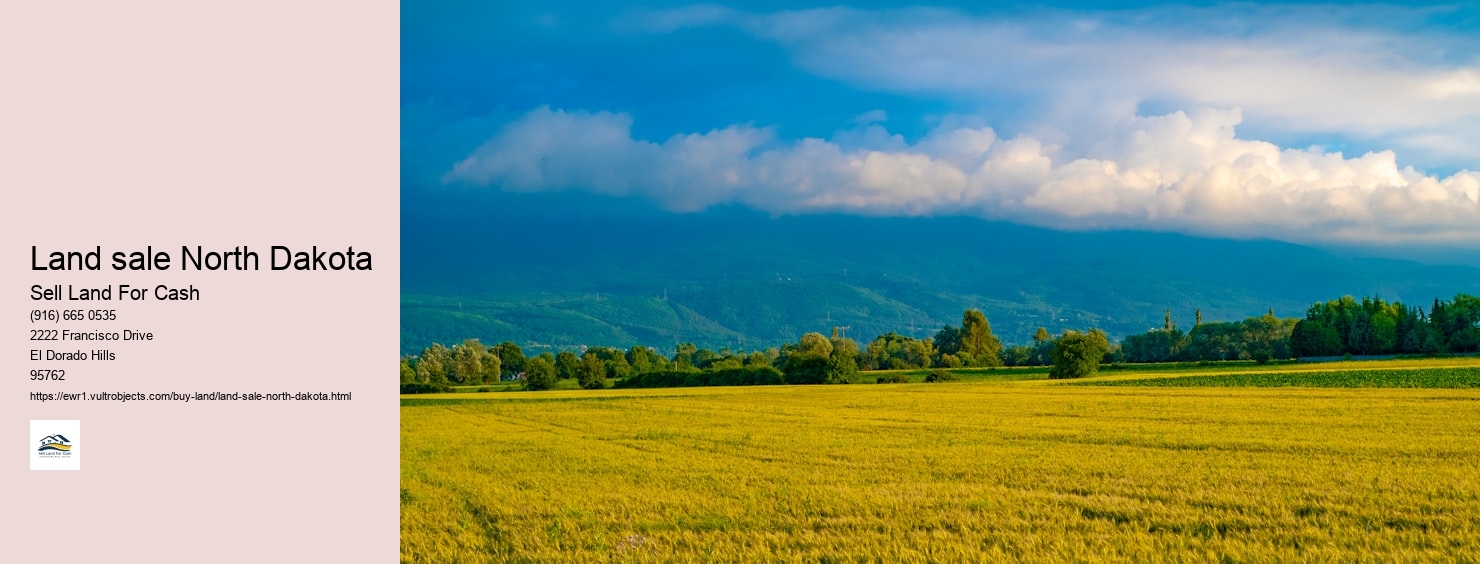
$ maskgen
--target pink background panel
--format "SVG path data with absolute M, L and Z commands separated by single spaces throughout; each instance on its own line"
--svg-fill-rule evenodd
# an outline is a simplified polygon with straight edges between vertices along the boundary
M 0 466 L 5 562 L 372 562 L 398 559 L 398 412 L 395 386 L 398 336 L 398 5 L 395 1 L 11 2 L 0 8 L 0 184 L 4 195 L 0 273 L 0 421 Z M 201 302 L 103 302 L 118 313 L 120 321 L 61 323 L 50 328 L 150 331 L 156 340 L 146 343 L 58 343 L 55 348 L 114 350 L 116 362 L 69 362 L 66 385 L 29 382 L 30 309 L 86 307 L 87 303 L 31 301 L 31 284 L 114 285 L 194 285 L 203 294 Z M 30 391 L 79 392 L 353 392 L 350 402 L 205 403 L 32 402 Z M 32 272 L 30 246 L 42 250 L 167 250 L 176 262 L 165 272 Z M 85 456 L 79 472 L 28 471 L 30 419 L 80 419 Z M 267 271 L 270 245 L 371 251 L 375 270 L 368 272 Z M 181 245 L 223 250 L 244 244 L 261 253 L 263 271 L 181 272 Z

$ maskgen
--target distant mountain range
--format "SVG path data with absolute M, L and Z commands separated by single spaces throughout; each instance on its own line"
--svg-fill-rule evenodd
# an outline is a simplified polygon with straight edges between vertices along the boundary
M 487 343 L 511 340 L 533 348 L 647 344 L 668 350 L 681 341 L 713 348 L 761 348 L 795 340 L 803 333 L 847 326 L 846 334 L 864 343 L 889 330 L 925 338 L 947 323 L 958 324 L 964 308 L 981 308 L 1005 343 L 1026 343 L 1039 325 L 1053 332 L 1097 326 L 1116 338 L 1160 326 L 1166 309 L 1184 326 L 1190 326 L 1197 308 L 1206 320 L 1237 320 L 1273 309 L 1278 316 L 1300 317 L 1311 303 L 1346 295 L 1371 295 L 1420 305 L 1461 292 L 1480 294 L 1480 267 L 1428 265 L 1400 260 L 1344 257 L 1309 247 L 1267 240 L 1234 241 L 1145 232 L 1065 232 L 964 218 L 901 219 L 840 216 L 771 217 L 731 209 L 701 213 L 563 217 L 555 210 L 540 214 L 429 216 L 410 213 L 402 219 L 402 353 L 415 352 L 434 341 L 448 343 L 476 337 Z

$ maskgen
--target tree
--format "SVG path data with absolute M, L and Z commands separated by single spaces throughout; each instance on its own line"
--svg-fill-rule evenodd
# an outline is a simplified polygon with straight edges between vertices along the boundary
M 813 332 L 803 335 L 799 340 L 794 354 L 810 354 L 822 356 L 827 356 L 831 354 L 833 350 L 833 345 L 831 340 L 819 333 Z
M 1375 333 L 1371 316 L 1364 310 L 1359 310 L 1354 319 L 1348 339 L 1348 352 L 1360 354 L 1369 354 L 1375 351 Z
M 990 324 L 984 314 L 980 310 L 970 309 L 963 313 L 962 325 L 959 334 L 961 353 L 971 356 L 971 366 L 1002 366 L 1001 354 L 1002 345 L 999 339 L 992 334 Z
M 769 366 L 772 360 L 764 352 L 756 351 L 747 355 L 742 366 L 746 367 Z
M 1051 336 L 1048 332 L 1045 327 L 1038 327 L 1033 337 L 1035 345 L 1042 345 L 1051 339 Z
M 893 357 L 891 347 L 898 347 L 895 343 L 898 334 L 891 332 L 880 336 L 868 344 L 864 357 L 864 363 L 868 368 L 877 370 L 895 368 L 889 364 Z
M 452 361 L 450 375 L 454 381 L 464 384 L 475 384 L 481 381 L 483 377 L 482 357 L 486 355 L 486 348 L 476 339 L 468 339 L 453 347 L 451 351 Z
M 723 370 L 735 369 L 743 367 L 746 359 L 745 357 L 732 354 L 727 354 L 719 358 L 707 362 L 703 369 L 711 372 Z
M 930 339 L 923 339 L 919 340 L 913 340 L 905 345 L 905 360 L 907 364 L 924 368 L 930 367 L 935 354 L 933 343 Z
M 782 369 L 787 383 L 800 384 L 822 384 L 828 381 L 831 369 L 843 370 L 842 359 L 833 360 L 834 347 L 833 342 L 819 333 L 803 334 L 797 344 L 784 346 L 782 353 Z M 856 355 L 856 343 L 852 347 Z M 856 363 L 853 371 L 856 373 Z
M 521 348 L 515 343 L 507 341 L 496 346 L 497 355 L 500 359 L 503 372 L 514 375 L 526 371 L 525 362 L 525 357 Z
M 524 366 L 525 382 L 525 389 L 535 391 L 552 389 L 557 382 L 554 366 L 545 359 L 540 357 L 535 357 L 526 361 Z
M 1122 347 L 1127 362 L 1147 363 L 1175 361 L 1187 346 L 1187 336 L 1179 329 L 1175 327 L 1171 330 L 1153 329 L 1143 334 L 1127 336 L 1124 340 Z M 1202 331 L 1207 332 L 1215 331 L 1210 326 L 1214 324 L 1204 324 Z
M 791 384 L 821 384 L 826 382 L 829 362 L 829 357 L 812 354 L 793 354 L 788 356 L 784 364 L 783 371 L 786 383 Z
M 1463 294 L 1457 294 L 1450 303 L 1448 307 L 1451 320 L 1452 335 L 1457 336 L 1460 332 L 1470 329 L 1480 329 L 1480 297 Z
M 661 356 L 648 347 L 639 345 L 633 345 L 626 354 L 626 359 L 635 373 L 640 373 L 653 372 L 665 369 L 667 361 Z
M 1296 323 L 1290 338 L 1293 355 L 1298 357 L 1338 355 L 1342 353 L 1342 344 L 1341 339 L 1336 330 L 1310 318 Z
M 676 352 L 673 359 L 676 368 L 681 371 L 693 369 L 696 365 L 694 357 L 698 350 L 696 346 L 692 343 L 681 343 L 676 348 Z
M 706 348 L 700 348 L 692 356 L 693 365 L 697 368 L 702 369 L 709 367 L 714 362 L 724 357 L 720 354 Z
M 1263 316 L 1244 320 L 1241 325 L 1237 337 L 1246 353 L 1257 360 L 1260 356 L 1264 357 L 1266 363 L 1271 357 L 1286 358 L 1290 357 L 1290 334 L 1294 326 L 1274 316 L 1272 309 Z
M 943 357 L 947 355 L 955 355 L 960 351 L 961 347 L 960 332 L 954 326 L 946 325 L 933 337 L 933 343 L 937 353 Z
M 852 339 L 842 338 L 833 340 L 831 349 L 826 367 L 825 383 L 834 384 L 843 384 L 856 382 L 859 372 L 857 362 L 858 345 Z
M 1053 364 L 1050 371 L 1050 378 L 1058 379 L 1086 377 L 1096 374 L 1101 361 L 1110 349 L 1108 339 L 1102 331 L 1096 329 L 1086 333 L 1067 331 L 1056 340 L 1052 354 Z
M 579 385 L 586 389 L 596 389 L 605 388 L 608 382 L 607 378 L 608 370 L 607 363 L 598 356 L 593 354 L 588 354 L 583 356 L 576 368 L 576 375 Z
M 1398 349 L 1397 318 L 1388 311 L 1378 311 L 1371 319 L 1373 335 L 1372 352 L 1382 354 L 1394 352 Z
M 502 372 L 502 367 L 500 358 L 491 349 L 484 352 L 482 363 L 482 380 L 485 384 L 497 381 L 501 378 Z
M 1025 345 L 1007 347 L 1003 352 L 1003 361 L 1006 366 L 1027 366 L 1031 364 L 1034 347 Z
M 1450 352 L 1459 353 L 1474 352 L 1480 349 L 1480 328 L 1472 327 L 1467 327 L 1456 332 L 1449 340 L 1449 348 Z
M 1436 332 L 1431 331 L 1424 340 L 1421 346 L 1420 351 L 1427 354 L 1437 353 L 1442 351 L 1442 345 L 1436 336 Z
M 596 357 L 602 362 L 607 378 L 626 378 L 632 371 L 631 366 L 628 364 L 626 354 L 618 349 L 607 347 L 590 347 L 582 357 Z
M 434 343 L 423 350 L 416 365 L 418 381 L 442 388 L 448 385 L 447 375 L 448 367 L 451 362 L 451 353 L 446 347 L 438 343 Z
M 1416 353 L 1420 350 L 1422 342 L 1418 336 L 1418 332 L 1416 328 L 1407 331 L 1404 337 L 1400 349 L 1405 353 Z
M 411 360 L 409 356 L 402 356 L 400 360 L 400 384 L 417 383 L 417 378 L 416 371 L 411 365 Z
M 862 357 L 862 364 L 872 369 L 895 369 L 924 368 L 930 365 L 933 349 L 930 340 L 917 340 L 891 332 L 880 336 L 870 343 Z
M 1188 334 L 1175 355 L 1180 360 L 1227 360 L 1240 358 L 1250 351 L 1248 340 L 1251 336 L 1259 332 L 1260 323 L 1254 317 L 1242 323 L 1222 322 L 1211 322 L 1198 325 Z
M 561 351 L 556 356 L 555 366 L 558 379 L 567 379 L 576 378 L 577 374 L 577 368 L 580 363 L 580 358 L 570 351 Z

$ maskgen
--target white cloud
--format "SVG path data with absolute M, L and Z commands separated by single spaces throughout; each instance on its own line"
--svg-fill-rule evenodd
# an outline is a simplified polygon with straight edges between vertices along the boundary
M 651 197 L 676 211 L 691 211 L 731 201 L 774 213 L 844 212 L 877 215 L 975 214 L 984 217 L 1069 229 L 1124 228 L 1171 230 L 1211 235 L 1274 237 L 1303 242 L 1462 242 L 1480 240 L 1480 174 L 1464 170 L 1442 179 L 1399 166 L 1393 151 L 1374 152 L 1352 158 L 1316 150 L 1283 149 L 1271 143 L 1237 138 L 1234 127 L 1243 119 L 1239 110 L 1201 110 L 1148 117 L 1124 115 L 1095 139 L 1075 140 L 1086 149 L 1072 154 L 1055 145 L 1026 135 L 1003 140 L 987 126 L 945 125 L 912 145 L 875 124 L 828 140 L 811 138 L 782 143 L 770 130 L 741 124 L 703 133 L 675 135 L 659 143 L 632 138 L 630 117 L 625 114 L 570 112 L 540 108 L 512 122 L 446 174 L 443 181 L 518 191 L 576 190 Z
M 950 97 L 968 103 L 1010 96 L 1039 104 L 1044 127 L 1064 126 L 1065 113 L 1092 111 L 1107 101 L 1124 104 L 1157 101 L 1179 108 L 1239 107 L 1261 131 L 1354 136 L 1403 150 L 1411 162 L 1443 167 L 1476 166 L 1480 142 L 1472 132 L 1480 130 L 1480 38 L 1421 27 L 1432 10 L 1375 6 L 1274 6 L 1230 5 L 1210 8 L 1168 7 L 1102 12 L 1043 12 L 997 17 L 979 17 L 951 11 L 927 9 L 868 11 L 841 8 L 756 14 L 706 6 L 646 14 L 651 27 L 671 30 L 686 25 L 731 25 L 788 48 L 802 69 L 869 89 Z M 1423 141 L 1438 136 L 1465 144 L 1432 153 Z

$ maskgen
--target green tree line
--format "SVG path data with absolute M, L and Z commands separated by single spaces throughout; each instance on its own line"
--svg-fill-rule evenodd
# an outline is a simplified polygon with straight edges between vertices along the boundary
M 1317 356 L 1351 354 L 1400 354 L 1467 353 L 1480 351 L 1480 298 L 1458 293 L 1451 301 L 1434 300 L 1429 310 L 1396 302 L 1389 303 L 1379 298 L 1364 298 L 1359 302 L 1349 296 L 1311 306 L 1303 319 L 1296 323 L 1290 337 L 1292 352 L 1298 356 Z
M 607 347 L 587 347 L 579 356 L 572 350 L 527 357 L 517 344 L 510 342 L 487 346 L 472 338 L 449 348 L 437 343 L 401 359 L 401 383 L 404 394 L 446 390 L 454 386 L 486 385 L 498 381 L 521 381 L 526 389 L 539 390 L 557 387 L 560 380 L 574 379 L 583 389 L 605 388 L 617 382 L 626 387 L 698 385 L 807 384 L 857 383 L 863 370 L 1005 366 L 1003 354 L 1017 349 L 1005 349 L 982 311 L 970 309 L 963 312 L 961 326 L 945 325 L 930 339 L 916 339 L 891 332 L 877 337 L 864 349 L 834 328 L 830 337 L 815 332 L 802 335 L 796 342 L 760 351 L 712 351 L 687 343 L 678 344 L 671 358 L 658 354 L 654 348 L 638 345 L 625 350 Z M 1048 364 L 1055 341 L 1040 327 L 1029 361 L 1014 364 Z
M 1167 311 L 1163 327 L 1127 337 L 1116 346 L 1100 330 L 1068 331 L 1056 336 L 1039 327 L 1029 344 L 1005 347 L 981 310 L 964 310 L 960 326 L 946 325 L 929 338 L 918 339 L 893 332 L 880 335 L 863 347 L 834 328 L 830 337 L 817 332 L 802 335 L 796 342 L 758 351 L 707 350 L 684 342 L 669 357 L 641 344 L 625 350 L 608 347 L 587 347 L 579 354 L 569 351 L 527 357 L 518 345 L 510 341 L 487 347 L 474 338 L 449 347 L 434 343 L 416 355 L 401 358 L 401 384 L 404 393 L 447 390 L 452 386 L 485 385 L 498 381 L 520 381 L 527 390 L 551 389 L 567 379 L 588 390 L 609 387 L 616 381 L 630 387 L 698 385 L 817 384 L 855 383 L 863 370 L 1017 366 L 1052 366 L 1050 377 L 1068 378 L 1092 375 L 1102 362 L 1140 363 L 1278 359 L 1349 354 L 1390 354 L 1463 353 L 1480 351 L 1480 298 L 1458 293 L 1452 301 L 1435 300 L 1429 311 L 1371 297 L 1358 301 L 1349 296 L 1312 305 L 1304 319 L 1276 317 L 1272 312 L 1240 321 L 1204 322 L 1198 311 L 1192 329 L 1184 332 Z
M 1270 311 L 1264 315 L 1231 322 L 1203 322 L 1198 311 L 1194 327 L 1189 331 L 1183 331 L 1167 312 L 1164 326 L 1141 334 L 1127 336 L 1122 342 L 1118 357 L 1126 362 L 1141 363 L 1238 360 L 1253 360 L 1264 362 L 1273 359 L 1286 359 L 1296 355 L 1291 348 L 1290 335 L 1297 323 L 1297 319 L 1279 318 Z
M 1350 296 L 1313 304 L 1303 318 L 1277 318 L 1272 312 L 1235 322 L 1202 322 L 1200 312 L 1191 331 L 1183 331 L 1172 319 L 1168 311 L 1164 327 L 1125 337 L 1118 354 L 1125 362 L 1144 363 L 1187 361 L 1247 360 L 1263 361 L 1289 358 L 1358 355 L 1469 353 L 1480 351 L 1480 298 L 1458 293 L 1451 301 L 1435 299 L 1427 313 L 1421 308 L 1372 297 L 1357 300 Z

